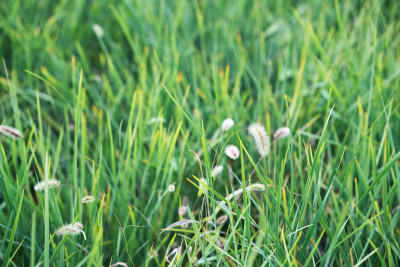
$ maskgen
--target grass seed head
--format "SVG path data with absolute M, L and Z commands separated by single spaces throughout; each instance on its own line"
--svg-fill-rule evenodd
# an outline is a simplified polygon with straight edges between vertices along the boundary
M 112 264 L 110 267 L 122 266 L 127 267 L 129 266 L 124 262 L 119 262 Z
M 234 121 L 230 118 L 225 119 L 222 123 L 222 126 L 221 126 L 223 130 L 223 131 L 227 131 L 234 125 Z
M 256 147 L 261 157 L 263 157 L 267 156 L 270 150 L 270 141 L 266 131 L 265 128 L 258 123 L 254 123 L 249 126 L 248 130 L 249 134 L 253 137 L 254 141 L 255 141 Z
M 217 218 L 216 223 L 218 225 L 224 224 L 228 219 L 228 216 L 224 214 L 224 215 L 221 216 Z
M 94 32 L 98 38 L 100 38 L 104 37 L 104 29 L 98 24 L 93 24 L 93 26 L 92 27 Z
M 238 148 L 234 145 L 228 145 L 225 149 L 225 154 L 230 158 L 234 160 L 237 160 L 235 159 L 239 158 L 240 153 Z
M 95 197 L 91 196 L 87 195 L 89 196 L 85 196 L 81 199 L 81 203 L 90 203 L 94 201 L 95 201 Z
M 250 191 L 257 191 L 261 192 L 265 191 L 265 186 L 262 184 L 256 184 L 258 183 L 250 185 L 246 188 L 246 189 Z
M 147 125 L 162 123 L 165 123 L 165 119 L 162 117 L 152 117 L 149 121 L 148 119 Z
M 58 236 L 73 235 L 79 235 L 81 232 L 84 237 L 85 241 L 86 240 L 86 236 L 83 230 L 79 228 L 76 224 L 72 225 L 73 224 L 68 224 L 64 226 L 62 226 L 56 230 L 54 234 Z
M 84 229 L 84 227 L 82 223 L 80 222 L 75 222 L 72 226 L 76 227 L 80 229 Z
M 290 129 L 286 127 L 281 127 L 283 128 L 280 128 L 275 132 L 274 137 L 275 140 L 281 139 L 286 137 L 289 136 L 290 132 Z
M 174 192 L 175 190 L 175 186 L 176 185 L 172 184 L 168 186 L 168 191 L 170 192 Z
M 225 247 L 225 245 L 221 238 L 218 237 L 217 240 L 217 242 L 216 242 L 219 248 L 219 249 L 223 250 Z
M 24 136 L 23 135 L 20 131 L 16 129 L 5 125 L 1 125 L 0 128 L 0 133 L 1 133 L 13 139 L 20 139 Z
M 56 188 L 57 188 L 61 186 L 61 182 L 55 179 L 50 179 L 47 181 L 47 185 L 49 189 Z M 37 191 L 45 191 L 46 185 L 46 181 L 41 181 L 43 182 L 40 182 L 34 186 L 34 190 Z
M 187 207 L 183 206 L 180 206 L 178 210 L 178 214 L 181 216 L 185 215 L 187 211 Z
M 69 224 L 64 226 L 63 226 L 59 228 L 55 231 L 55 235 L 59 236 L 70 235 L 79 235 L 80 233 L 79 228 Z
M 199 183 L 199 187 L 198 196 L 199 197 L 203 194 L 207 194 L 208 190 L 208 188 L 204 185 L 208 185 L 208 184 L 205 178 L 201 178 Z
M 221 165 L 219 165 L 215 167 L 211 170 L 211 176 L 213 177 L 217 177 L 223 170 L 223 166 Z

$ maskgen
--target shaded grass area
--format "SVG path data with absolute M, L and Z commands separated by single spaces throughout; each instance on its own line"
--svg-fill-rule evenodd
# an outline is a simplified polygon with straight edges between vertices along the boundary
M 1 135 L 0 176 L 0 259 L 5 266 L 45 265 L 96 266 L 125 262 L 129 265 L 166 265 L 165 256 L 174 265 L 213 265 L 254 266 L 319 265 L 324 266 L 381 265 L 396 266 L 400 264 L 399 225 L 400 174 L 399 170 L 400 28 L 399 4 L 394 1 L 355 1 L 343 3 L 336 1 L 175 1 L 91 1 L 4 1 L 0 5 L 0 108 L 1 124 L 13 126 L 24 133 L 24 140 L 12 140 Z M 291 128 L 291 136 L 273 143 L 270 154 L 260 162 L 255 145 L 244 129 L 253 121 L 263 124 L 270 135 L 283 125 Z M 241 157 L 234 161 L 221 154 L 218 162 L 225 167 L 223 173 L 214 179 L 210 173 L 216 149 L 220 154 L 225 143 L 239 146 Z M 83 223 L 86 236 L 53 236 L 57 228 L 77 221 Z M 244 190 L 243 197 L 227 199 L 228 195 L 246 184 L 254 168 L 250 183 L 263 183 L 267 188 L 263 193 Z M 61 181 L 62 188 L 36 192 L 33 188 L 36 183 L 53 177 Z M 229 132 L 222 133 L 220 125 L 229 116 L 236 122 Z M 208 195 L 197 195 L 200 177 L 208 182 Z M 181 220 L 193 222 L 161 233 L 166 226 Z M 97 197 L 94 203 L 81 203 L 81 198 L 89 194 Z M 187 204 L 187 213 L 179 216 L 178 208 Z M 223 214 L 229 219 L 223 224 L 216 224 Z M 172 183 L 176 191 L 167 190 Z

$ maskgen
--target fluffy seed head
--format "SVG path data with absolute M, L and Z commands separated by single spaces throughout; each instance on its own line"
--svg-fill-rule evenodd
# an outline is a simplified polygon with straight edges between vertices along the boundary
M 207 194 L 208 190 L 208 188 L 204 185 L 208 185 L 208 184 L 205 178 L 201 178 L 199 183 L 199 187 L 198 196 L 199 197 L 203 194 Z
M 50 179 L 47 181 L 47 185 L 49 189 L 53 188 L 57 188 L 61 186 L 61 182 L 55 179 Z M 34 190 L 37 191 L 45 191 L 46 185 L 46 181 L 41 181 L 43 182 L 40 182 L 34 186 Z
M 81 199 L 81 203 L 90 203 L 94 201 L 95 201 L 95 197 L 91 196 L 87 195 L 89 196 L 85 196 Z
M 168 191 L 170 192 L 174 192 L 175 190 L 175 186 L 176 185 L 172 184 L 168 186 Z
M 223 224 L 228 220 L 228 216 L 227 215 L 224 215 L 220 216 L 218 219 L 217 217 L 216 224 L 219 225 Z
M 66 224 L 68 225 L 62 226 L 56 230 L 54 234 L 58 236 L 73 235 L 79 235 L 81 232 L 84 237 L 85 241 L 86 240 L 86 236 L 83 230 L 76 226 L 71 224 Z
M 182 216 L 186 214 L 187 210 L 187 207 L 183 206 L 180 206 L 178 210 L 178 214 Z
M 217 177 L 223 170 L 223 166 L 221 165 L 219 165 L 215 167 L 211 170 L 211 176 L 213 177 Z
M 261 192 L 265 191 L 265 186 L 262 184 L 252 184 L 247 187 L 245 188 L 249 191 L 257 191 Z
M 221 238 L 217 238 L 217 242 L 216 242 L 219 248 L 219 249 L 223 250 L 225 247 L 225 245 Z
M 22 133 L 18 130 L 14 128 L 5 125 L 1 125 L 0 128 L 0 133 L 1 133 L 13 139 L 19 139 L 23 137 Z
M 250 135 L 252 136 L 255 142 L 256 146 L 257 149 L 261 157 L 263 157 L 267 156 L 270 150 L 270 141 L 266 131 L 265 132 L 265 128 L 258 123 L 254 123 L 250 125 L 248 130 Z
M 230 118 L 225 119 L 222 123 L 222 126 L 221 126 L 223 130 L 223 131 L 227 131 L 234 125 L 234 121 Z
M 148 125 L 156 123 L 161 123 L 159 122 L 164 123 L 165 121 L 165 119 L 161 117 L 154 117 L 150 119 L 147 123 Z
M 72 224 L 68 224 L 68 225 L 63 226 L 59 228 L 55 231 L 55 233 L 57 236 L 68 235 L 79 235 L 80 233 L 79 228 L 71 225 Z
M 280 128 L 276 131 L 274 135 L 274 139 L 279 140 L 277 139 L 281 139 L 285 137 L 289 136 L 290 132 L 290 129 L 286 127 L 281 127 L 283 128 Z
M 122 262 L 119 262 L 115 263 L 109 267 L 121 266 L 128 267 L 128 265 L 126 263 Z
M 104 29 L 98 24 L 93 24 L 93 26 L 92 27 L 94 32 L 98 38 L 102 38 L 104 35 Z
M 234 145 L 228 145 L 225 150 L 225 154 L 230 158 L 234 160 L 238 158 L 239 158 L 240 152 L 239 154 L 239 149 Z
M 80 229 L 84 229 L 84 227 L 82 223 L 80 222 L 75 222 L 72 226 L 76 227 Z

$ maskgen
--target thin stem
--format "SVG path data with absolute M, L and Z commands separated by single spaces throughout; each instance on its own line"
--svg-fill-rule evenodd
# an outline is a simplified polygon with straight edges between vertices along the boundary
M 49 245 L 50 247 L 49 240 L 49 235 L 50 237 L 49 230 L 49 198 L 48 181 L 49 161 L 48 156 L 48 152 L 46 152 L 45 161 L 45 212 L 44 216 L 45 218 L 45 258 L 44 263 L 45 267 L 49 267 Z
M 260 157 L 260 158 L 253 170 L 250 176 L 248 182 L 247 180 L 246 186 L 248 186 L 248 184 L 255 171 L 256 168 L 261 161 L 263 157 Z
M 224 133 L 224 129 L 223 129 L 221 134 L 219 140 L 216 151 L 215 152 L 215 153 L 211 169 L 214 167 L 214 163 L 215 163 L 216 156 L 218 153 L 219 146 L 222 139 L 222 137 Z
M 250 176 L 248 181 L 247 182 L 246 186 L 248 185 L 249 181 L 253 175 L 255 171 L 256 168 L 261 161 L 263 157 L 260 157 L 260 158 L 253 170 Z M 274 140 L 272 141 L 270 146 L 273 148 L 273 145 L 276 139 L 272 139 Z

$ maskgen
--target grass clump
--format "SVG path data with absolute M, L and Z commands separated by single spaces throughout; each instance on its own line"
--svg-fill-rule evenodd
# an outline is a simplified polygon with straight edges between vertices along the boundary
M 0 262 L 2 266 L 200 266 L 400 266 L 400 200 L 399 142 L 400 94 L 400 18 L 398 2 L 368 0 L 363 2 L 317 1 L 168 1 L 95 1 L 84 4 L 80 1 L 19 1 L 3 0 L 0 6 L 0 238 Z M 84 230 L 76 226 L 79 221 Z

